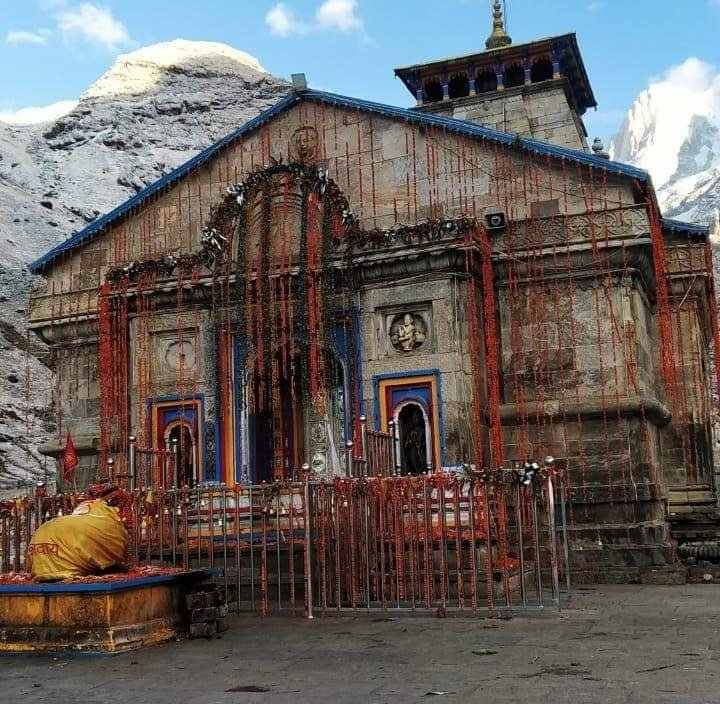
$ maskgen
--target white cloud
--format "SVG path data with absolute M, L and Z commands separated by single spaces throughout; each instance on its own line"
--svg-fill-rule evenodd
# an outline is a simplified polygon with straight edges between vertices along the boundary
M 73 110 L 78 104 L 78 100 L 66 100 L 57 102 L 46 106 L 32 107 L 27 107 L 12 111 L 0 111 L 0 122 L 22 125 L 36 124 L 53 121 Z
M 326 31 L 338 31 L 343 32 L 362 31 L 363 23 L 358 11 L 357 0 L 325 0 L 316 9 L 314 21 L 306 21 L 298 17 L 292 9 L 282 2 L 277 2 L 266 14 L 265 21 L 272 34 L 281 37 L 306 34 L 311 32 Z
M 265 20 L 272 34 L 282 37 L 287 37 L 293 34 L 304 34 L 309 30 L 308 26 L 296 16 L 294 12 L 290 9 L 282 2 L 278 2 L 274 7 L 269 10 L 265 17 Z
M 51 30 L 42 29 L 35 31 L 12 30 L 8 31 L 5 40 L 8 45 L 18 45 L 22 44 L 37 45 L 46 45 L 51 34 Z
M 681 64 L 671 67 L 661 76 L 651 78 L 651 84 L 660 83 L 668 84 L 676 88 L 686 90 L 692 93 L 704 91 L 716 84 L 718 73 L 716 67 L 696 57 L 690 57 Z
M 321 28 L 330 29 L 335 29 L 344 32 L 349 32 L 363 29 L 363 24 L 362 20 L 358 14 L 357 0 L 325 0 L 317 10 L 316 17 L 318 23 Z
M 122 22 L 113 16 L 109 9 L 91 4 L 87 2 L 64 8 L 57 14 L 58 29 L 68 39 L 78 39 L 104 46 L 112 51 L 132 43 L 128 30 Z

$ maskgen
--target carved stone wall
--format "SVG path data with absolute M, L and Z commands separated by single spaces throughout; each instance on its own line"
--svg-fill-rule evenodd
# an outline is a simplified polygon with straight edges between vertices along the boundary
M 444 275 L 416 282 L 402 280 L 371 288 L 364 288 L 360 295 L 362 314 L 363 344 L 363 385 L 364 401 L 370 419 L 376 400 L 373 379 L 382 375 L 395 375 L 399 377 L 436 370 L 440 379 L 442 429 L 445 451 L 441 460 L 445 466 L 453 466 L 465 462 L 470 455 L 472 431 L 471 426 L 472 383 L 467 336 L 467 288 L 464 277 Z M 396 350 L 391 338 L 393 323 L 400 317 L 402 323 L 406 315 L 422 320 L 426 330 L 424 342 L 409 351 Z
M 443 110 L 442 102 L 426 109 L 439 114 L 445 114 L 453 118 L 471 121 L 485 126 L 577 149 L 587 149 L 586 132 L 581 120 L 570 106 L 562 80 L 556 81 L 553 87 L 544 82 L 542 89 L 515 88 L 455 101 L 452 105 Z
M 215 386 L 213 382 L 216 372 L 214 332 L 208 309 L 179 313 L 165 310 L 145 316 L 136 316 L 130 322 L 130 349 L 131 383 L 130 394 L 131 426 L 137 435 L 139 446 L 145 446 L 149 441 L 148 434 L 149 412 L 146 401 L 152 399 L 188 398 L 202 396 L 206 420 L 215 420 Z
M 95 479 L 97 467 L 97 449 L 99 444 L 100 394 L 98 371 L 98 350 L 95 325 L 86 323 L 77 323 L 45 329 L 43 338 L 51 344 L 55 368 L 55 384 L 52 411 L 57 428 L 57 436 L 40 450 L 47 455 L 58 458 L 65 445 L 68 431 L 72 435 L 79 457 L 79 465 L 75 472 L 74 486 L 82 488 Z M 59 490 L 65 489 L 62 472 L 57 477 Z
M 342 108 L 322 111 L 323 129 L 318 129 L 319 112 L 300 105 L 275 118 L 261 131 L 251 133 L 93 239 L 85 248 L 78 249 L 53 265 L 45 294 L 37 293 L 31 301 L 31 320 L 36 322 L 65 315 L 96 312 L 97 288 L 83 288 L 83 282 L 102 280 L 107 269 L 130 261 L 199 250 L 201 233 L 211 206 L 220 201 L 229 185 L 245 179 L 250 172 L 271 163 L 271 158 L 287 161 L 296 153 L 296 131 L 311 127 L 317 131 L 319 163 L 347 196 L 351 208 L 364 229 L 389 228 L 397 223 L 414 224 L 430 219 L 482 214 L 487 206 L 498 206 L 498 193 L 511 194 L 508 216 L 514 221 L 529 217 L 534 203 L 556 200 L 559 214 L 582 214 L 589 208 L 583 192 L 590 187 L 587 171 L 563 170 L 559 162 L 547 161 L 542 168 L 549 174 L 525 194 L 524 154 L 515 153 L 499 161 L 492 145 L 464 136 L 438 130 L 424 130 L 392 120 Z M 632 183 L 609 176 L 603 186 L 603 198 L 594 199 L 589 207 L 601 211 L 607 202 L 633 204 Z M 448 157 L 460 154 L 474 167 L 458 173 L 457 160 Z M 85 272 L 89 259 L 83 260 L 83 251 L 92 251 L 92 273 Z M 557 195 L 561 183 L 567 194 Z

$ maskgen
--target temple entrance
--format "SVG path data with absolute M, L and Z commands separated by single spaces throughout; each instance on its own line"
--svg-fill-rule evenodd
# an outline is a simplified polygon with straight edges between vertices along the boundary
M 378 381 L 377 390 L 378 397 L 383 402 L 380 408 L 380 429 L 390 433 L 393 428 L 397 439 L 395 446 L 395 466 L 399 468 L 402 474 L 412 475 L 426 472 L 442 466 L 439 437 L 440 418 L 437 411 L 438 407 L 437 381 L 434 375 L 425 375 L 411 376 L 404 374 L 397 377 L 393 375 Z M 391 420 L 394 424 L 391 429 Z
M 428 458 L 428 424 L 422 409 L 417 403 L 408 403 L 399 410 L 398 418 L 401 470 L 403 475 L 415 475 L 427 472 L 429 467 Z
M 173 486 L 176 481 L 178 486 L 194 486 L 203 480 L 203 458 L 201 448 L 199 428 L 201 422 L 202 412 L 200 401 L 192 399 L 179 401 L 162 401 L 154 403 L 152 411 L 153 435 L 153 445 L 157 451 L 177 451 L 177 461 L 163 461 L 162 455 L 158 455 L 154 465 L 152 482 L 158 485 Z M 149 475 L 145 481 L 151 481 Z
M 191 431 L 187 425 L 183 423 L 178 423 L 170 427 L 167 437 L 167 441 L 170 447 L 174 447 L 177 442 L 177 482 L 179 486 L 186 486 L 191 487 L 195 485 L 196 481 L 196 461 L 195 463 L 196 450 Z
M 341 455 L 349 430 L 349 416 L 347 407 L 348 391 L 345 370 L 340 358 L 333 351 L 326 351 L 325 358 L 327 383 L 324 416 L 315 420 L 315 426 L 320 422 L 321 430 L 316 427 L 313 433 L 308 425 L 310 417 L 307 406 L 310 402 L 302 390 L 303 361 L 298 357 L 278 382 L 275 401 L 276 413 L 270 408 L 248 414 L 248 427 L 250 478 L 255 483 L 267 482 L 278 478 L 295 476 L 304 463 L 313 463 L 319 453 L 323 458 L 322 470 L 334 474 L 342 470 Z M 256 409 L 259 397 L 255 388 Z
M 269 482 L 282 476 L 291 477 L 305 461 L 305 426 L 300 362 L 296 359 L 289 369 L 281 377 L 274 393 L 269 400 L 276 407 L 260 409 L 259 388 L 253 388 L 255 413 L 250 413 L 248 420 L 250 475 L 253 483 Z

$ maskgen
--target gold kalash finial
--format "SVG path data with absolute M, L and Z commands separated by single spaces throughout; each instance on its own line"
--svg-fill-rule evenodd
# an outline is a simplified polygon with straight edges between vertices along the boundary
M 505 29 L 501 4 L 500 0 L 495 0 L 493 7 L 493 30 L 486 42 L 486 49 L 490 50 L 507 46 L 513 43 L 511 38 L 507 33 Z

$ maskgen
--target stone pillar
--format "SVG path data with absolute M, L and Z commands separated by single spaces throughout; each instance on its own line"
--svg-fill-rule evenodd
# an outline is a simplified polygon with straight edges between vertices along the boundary
M 79 321 L 67 320 L 36 330 L 41 339 L 52 347 L 56 363 L 57 381 L 55 391 L 55 404 L 58 433 L 39 449 L 42 454 L 59 461 L 65 446 L 67 433 L 71 433 L 79 458 L 79 464 L 74 473 L 73 481 L 66 484 L 63 480 L 61 465 L 57 477 L 57 487 L 59 491 L 82 490 L 96 479 L 100 433 L 100 381 L 98 375 L 97 324 L 95 320 Z

